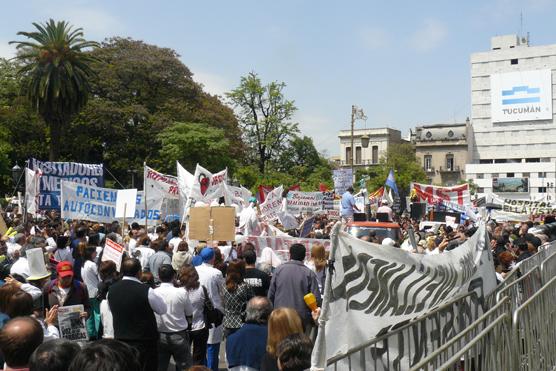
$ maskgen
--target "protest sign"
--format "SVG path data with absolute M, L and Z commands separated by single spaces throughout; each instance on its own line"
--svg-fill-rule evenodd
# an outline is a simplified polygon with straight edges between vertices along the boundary
M 286 207 L 288 212 L 293 214 L 298 215 L 302 213 L 315 213 L 323 210 L 324 203 L 323 192 L 309 192 L 289 191 L 286 197 Z
M 474 291 L 477 295 L 478 303 L 482 302 L 497 286 L 489 243 L 486 239 L 485 225 L 481 224 L 474 235 L 457 248 L 438 255 L 412 254 L 398 248 L 391 248 L 362 241 L 340 230 L 339 222 L 333 230 L 332 239 L 333 245 L 330 258 L 334 263 L 334 272 L 328 279 L 322 307 L 327 311 L 320 315 L 330 319 L 320 326 L 313 355 L 313 367 L 324 367 L 327 359 L 345 354 L 381 334 L 386 334 L 394 328 L 448 301 L 458 295 Z M 424 331 L 418 337 L 411 333 L 399 333 L 404 338 L 384 344 L 389 352 L 365 352 L 368 357 L 350 361 L 358 363 L 361 369 L 392 370 L 408 370 L 417 360 L 407 357 L 408 348 L 419 349 L 425 343 L 432 342 L 435 336 Z M 447 321 L 443 331 L 454 331 L 455 320 Z M 335 366 L 339 369 L 349 369 L 342 361 Z M 388 355 L 390 359 L 382 358 Z
M 135 216 L 135 210 L 137 195 L 137 189 L 126 189 L 124 190 L 118 190 L 116 197 L 116 207 L 115 214 L 116 218 L 130 218 Z
M 28 166 L 32 171 L 40 170 L 42 174 L 40 178 L 40 184 L 39 209 L 61 209 L 60 193 L 62 180 L 79 183 L 89 186 L 102 187 L 104 184 L 104 169 L 102 164 L 86 164 L 70 162 L 44 162 L 31 158 Z
M 145 165 L 144 170 L 144 174 L 145 184 L 144 184 L 146 199 L 145 201 L 147 209 L 151 209 L 161 210 L 161 218 L 165 220 L 175 220 L 180 218 L 180 206 L 179 202 L 180 194 L 178 182 L 178 178 L 160 173 L 153 169 Z
M 120 269 L 124 250 L 123 246 L 122 246 L 115 242 L 107 238 L 106 241 L 101 261 L 113 261 L 116 265 L 117 271 L 120 272 Z
M 299 237 L 303 238 L 308 237 L 312 229 L 315 219 L 315 217 L 313 216 L 303 221 L 302 225 L 300 229 L 300 233 Z
M 257 256 L 260 256 L 263 249 L 267 247 L 271 248 L 283 261 L 289 261 L 289 249 L 292 244 L 299 243 L 305 246 L 307 259 L 310 259 L 310 253 L 312 246 L 316 244 L 323 245 L 326 251 L 330 250 L 331 241 L 328 239 L 321 239 L 301 238 L 281 236 L 275 237 L 246 236 L 245 242 L 249 242 L 253 244 L 257 253 Z
M 219 207 L 194 207 L 190 209 L 188 238 L 192 240 L 207 241 L 230 241 L 235 239 L 235 209 L 232 207 Z
M 282 206 L 282 201 L 283 187 L 281 186 L 276 188 L 272 191 L 267 194 L 264 202 L 260 206 L 261 215 L 261 219 L 266 222 L 272 222 L 278 219 L 278 214 L 281 210 Z
M 416 183 L 412 183 L 411 186 L 412 193 L 418 198 L 418 202 L 425 202 L 430 205 L 439 204 L 445 202 L 460 205 L 471 205 L 469 187 L 468 183 L 451 187 L 444 187 L 428 185 Z
M 556 205 L 548 201 L 535 201 L 527 200 L 511 199 L 503 198 L 502 210 L 506 212 L 531 215 L 532 214 L 552 214 L 556 213 Z
M 198 164 L 197 164 L 190 196 L 194 201 L 198 201 L 209 204 L 214 200 L 224 196 L 224 192 L 222 184 L 227 182 L 227 169 L 221 171 L 217 173 L 213 174 Z
M 352 186 L 353 180 L 353 174 L 352 169 L 338 169 L 333 171 L 333 177 L 335 192 L 340 195 L 346 192 L 348 187 Z
M 85 319 L 80 316 L 84 309 L 84 305 L 72 305 L 70 306 L 60 306 L 58 309 L 58 322 L 61 338 L 73 341 L 87 341 L 88 337 L 86 328 Z
M 85 220 L 102 223 L 110 223 L 117 220 L 115 210 L 116 206 L 117 190 L 105 188 L 84 185 L 72 182 L 61 181 L 61 214 L 62 218 L 66 219 Z M 141 225 L 144 225 L 146 215 L 149 222 L 158 223 L 162 221 L 160 209 L 149 209 L 147 214 L 144 207 L 143 192 L 141 191 L 137 193 L 135 205 L 135 213 L 133 219 L 127 221 L 131 223 L 136 222 Z

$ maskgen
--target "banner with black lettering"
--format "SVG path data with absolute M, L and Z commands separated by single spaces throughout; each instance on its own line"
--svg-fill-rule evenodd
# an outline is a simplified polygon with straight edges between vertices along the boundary
M 177 177 L 163 174 L 145 165 L 144 170 L 144 174 L 147 203 L 147 208 L 150 209 L 160 210 L 162 218 L 167 221 L 176 220 L 180 219 L 180 197 Z
M 98 187 L 104 186 L 104 171 L 103 164 L 88 164 L 69 162 L 45 162 L 30 158 L 28 166 L 30 170 L 41 170 L 40 185 L 39 208 L 42 210 L 60 209 L 61 204 L 60 199 L 60 182 L 63 180 Z
M 435 255 L 425 255 L 410 253 L 398 248 L 379 245 L 362 241 L 342 231 L 339 222 L 334 228 L 330 258 L 334 263 L 334 272 L 327 283 L 317 340 L 313 353 L 313 367 L 323 367 L 326 360 L 334 356 L 340 356 L 403 323 L 423 314 L 460 294 L 476 291 L 480 301 L 495 289 L 496 281 L 491 252 L 486 237 L 484 224 L 480 225 L 476 233 L 458 248 Z M 408 370 L 414 359 L 409 360 L 405 352 L 408 347 L 416 346 L 409 338 L 395 344 L 388 344 L 390 356 L 396 355 L 397 370 Z M 366 369 L 386 370 L 393 360 L 381 359 L 385 353 L 373 353 L 368 351 L 360 361 L 366 363 Z M 338 369 L 348 369 L 347 364 L 337 364 Z

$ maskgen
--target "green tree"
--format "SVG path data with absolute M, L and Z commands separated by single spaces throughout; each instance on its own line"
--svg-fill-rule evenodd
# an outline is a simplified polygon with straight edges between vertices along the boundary
M 417 159 L 412 145 L 408 143 L 402 143 L 400 144 L 393 144 L 389 146 L 385 157 L 381 158 L 377 167 L 373 169 L 375 176 L 370 179 L 367 185 L 370 191 L 373 191 L 384 185 L 391 168 L 395 173 L 395 178 L 398 189 L 404 195 L 408 189 L 411 182 L 417 182 L 422 183 L 427 181 L 426 174 Z
M 44 24 L 32 23 L 38 31 L 28 32 L 18 32 L 18 34 L 34 41 L 15 41 L 9 42 L 16 44 L 19 52 L 16 59 L 23 63 L 18 72 L 24 77 L 23 88 L 30 103 L 37 111 L 47 125 L 50 131 L 50 144 L 49 159 L 53 161 L 58 160 L 61 145 L 60 141 L 63 129 L 80 110 L 84 107 L 87 102 L 90 90 L 90 81 L 94 74 L 90 66 L 96 60 L 85 50 L 98 46 L 97 42 L 85 41 L 81 28 L 74 29 L 70 24 L 64 21 L 56 22 L 51 19 Z
M 240 86 L 226 94 L 231 103 L 237 110 L 238 120 L 243 131 L 243 139 L 247 147 L 247 156 L 248 160 L 257 164 L 260 173 L 265 174 L 268 163 L 279 158 L 282 152 L 286 147 L 290 137 L 299 132 L 296 123 L 290 122 L 296 109 L 294 102 L 285 98 L 283 91 L 285 83 L 274 82 L 264 85 L 256 73 L 252 72 L 241 78 Z
M 230 143 L 225 137 L 224 130 L 197 123 L 175 123 L 174 125 L 163 130 L 157 137 L 161 144 L 160 157 L 160 169 L 166 172 L 174 172 L 176 161 L 179 161 L 186 169 L 195 169 L 197 162 L 211 171 L 219 171 L 226 167 L 233 168 L 234 160 L 229 155 Z

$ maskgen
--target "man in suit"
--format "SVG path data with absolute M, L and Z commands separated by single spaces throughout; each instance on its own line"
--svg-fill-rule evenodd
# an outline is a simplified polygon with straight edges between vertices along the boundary
M 138 259 L 132 258 L 123 261 L 121 265 L 122 280 L 112 285 L 108 293 L 108 303 L 113 316 L 114 338 L 130 345 L 138 350 L 143 371 L 156 371 L 158 363 L 158 339 L 159 335 L 154 312 L 161 315 L 166 313 L 167 307 L 163 299 L 152 289 L 140 281 L 141 273 L 141 265 Z

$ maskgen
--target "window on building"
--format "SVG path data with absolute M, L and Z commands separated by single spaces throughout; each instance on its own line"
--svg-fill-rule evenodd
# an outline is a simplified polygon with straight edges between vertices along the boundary
M 539 172 L 538 174 L 538 178 L 546 178 L 546 172 Z
M 540 162 L 540 158 L 526 158 L 525 161 L 527 163 L 535 163 Z
M 484 193 L 484 188 L 482 187 L 477 187 L 477 193 Z
M 372 162 L 373 164 L 377 164 L 378 162 L 378 146 L 372 146 Z
M 453 171 L 454 169 L 454 158 L 453 154 L 447 154 L 446 157 L 446 169 L 449 171 Z
M 499 176 L 499 174 L 497 173 L 492 173 L 491 176 L 491 178 L 498 178 Z
M 355 159 L 355 163 L 357 164 L 361 164 L 362 158 L 362 148 L 358 146 L 356 148 Z
M 506 163 L 509 161 L 506 159 L 496 159 L 495 158 L 494 163 Z
M 528 178 L 530 177 L 530 173 L 528 172 L 524 172 L 523 174 L 522 172 L 522 177 L 524 178 Z
M 538 187 L 538 193 L 546 193 L 547 191 L 547 187 Z
M 476 179 L 484 179 L 484 174 L 477 174 Z
M 351 147 L 346 147 L 346 163 L 350 164 L 351 163 L 352 155 Z
M 511 65 L 517 65 L 518 63 L 518 59 L 511 59 Z
M 493 162 L 493 160 L 487 159 L 483 159 L 479 160 L 479 163 L 482 164 L 489 164 Z
M 424 167 L 425 171 L 431 171 L 432 169 L 432 156 L 430 155 L 425 155 L 424 158 Z
M 507 172 L 506 177 L 511 178 L 515 177 L 515 173 L 508 173 Z

